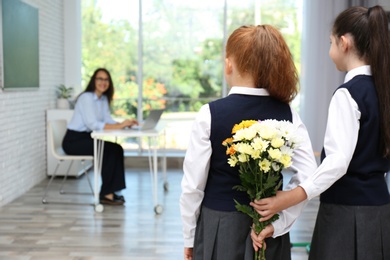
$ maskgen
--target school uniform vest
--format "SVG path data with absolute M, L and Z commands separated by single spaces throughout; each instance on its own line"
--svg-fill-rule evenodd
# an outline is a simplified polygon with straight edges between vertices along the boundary
M 211 118 L 211 129 L 210 138 L 212 149 L 212 154 L 210 160 L 210 168 L 203 201 L 203 205 L 208 208 L 221 211 L 236 211 L 234 199 L 243 204 L 249 205 L 250 201 L 248 195 L 244 192 L 233 190 L 233 186 L 240 185 L 238 167 L 231 167 L 227 162 L 229 157 L 226 154 L 226 147 L 221 144 L 225 139 L 232 136 L 231 132 L 234 125 L 239 123 L 243 120 L 259 120 L 272 119 L 292 121 L 292 113 L 289 105 L 281 102 L 269 96 L 257 96 L 236 94 L 232 94 L 224 98 L 209 103 Z
M 359 134 L 357 144 L 346 174 L 336 182 L 327 190 L 321 194 L 320 201 L 324 203 L 328 203 L 348 205 L 359 205 L 363 206 L 376 205 L 376 206 L 390 203 L 390 197 L 383 173 L 388 172 L 390 160 L 383 158 L 380 146 L 380 120 L 378 100 L 372 77 L 364 75 L 359 75 L 339 87 L 347 89 L 357 104 L 361 113 Z M 322 155 L 322 159 L 326 156 L 323 149 Z

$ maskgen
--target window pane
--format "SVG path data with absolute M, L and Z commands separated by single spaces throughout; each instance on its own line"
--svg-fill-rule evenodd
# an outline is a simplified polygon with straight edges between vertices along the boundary
M 212 0 L 200 0 L 196 1 L 182 0 L 142 0 L 142 59 L 138 61 L 139 23 L 139 1 L 117 0 L 82 0 L 83 22 L 82 50 L 84 87 L 94 70 L 99 67 L 105 67 L 111 72 L 115 86 L 115 97 L 113 107 L 113 115 L 119 119 L 137 116 L 137 108 L 141 106 L 144 118 L 151 108 L 166 108 L 163 119 L 168 130 L 167 147 L 185 149 L 188 142 L 188 136 L 192 121 L 201 105 L 221 97 L 228 92 L 228 87 L 223 90 L 224 30 L 226 21 L 226 36 L 241 25 L 270 24 L 280 29 L 290 47 L 296 66 L 300 70 L 301 9 L 302 0 Z M 141 83 L 142 104 L 138 104 L 139 83 Z M 293 103 L 298 109 L 299 97 Z M 142 68 L 142 80 L 139 72 Z M 225 2 L 227 6 L 225 19 Z
M 223 1 L 176 1 L 168 0 L 152 1 L 144 1 L 143 30 L 144 43 L 143 47 L 144 79 L 163 84 L 166 91 L 165 95 L 167 110 L 172 111 L 197 111 L 203 103 L 221 96 L 222 74 L 222 54 L 223 26 L 222 22 L 223 14 Z M 148 86 L 144 86 L 144 92 L 148 91 Z

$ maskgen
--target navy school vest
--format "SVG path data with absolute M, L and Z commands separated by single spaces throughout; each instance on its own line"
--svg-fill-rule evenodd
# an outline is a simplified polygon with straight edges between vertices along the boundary
M 380 125 L 379 106 L 376 92 L 373 81 L 371 76 L 359 75 L 339 87 L 347 89 L 357 104 L 361 113 L 359 134 L 357 144 L 346 174 L 337 181 L 327 190 L 320 195 L 320 201 L 324 203 L 340 204 L 345 205 L 376 206 L 390 203 L 390 197 L 383 173 L 388 171 L 390 163 L 388 159 L 383 158 L 380 148 Z M 321 159 L 323 160 L 326 156 L 323 149 Z
M 226 154 L 226 147 L 222 145 L 223 140 L 232 136 L 231 131 L 234 125 L 239 123 L 243 120 L 263 120 L 267 119 L 286 120 L 292 122 L 292 113 L 289 105 L 281 102 L 269 96 L 259 96 L 236 94 L 232 94 L 224 98 L 209 103 L 211 118 L 211 129 L 210 138 L 212 149 L 212 153 L 210 161 L 210 168 L 203 201 L 203 205 L 211 209 L 222 211 L 236 211 L 234 199 L 243 204 L 249 204 L 250 201 L 248 195 L 244 192 L 233 190 L 233 186 L 240 184 L 238 167 L 232 167 L 227 163 L 228 157 Z

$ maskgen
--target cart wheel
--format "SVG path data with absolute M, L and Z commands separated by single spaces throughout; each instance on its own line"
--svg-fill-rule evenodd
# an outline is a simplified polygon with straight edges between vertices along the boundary
M 102 204 L 98 204 L 96 205 L 95 206 L 95 212 L 100 213 L 104 211 L 104 206 Z
M 164 188 L 164 190 L 165 192 L 169 190 L 169 186 L 168 182 L 165 182 L 163 186 Z
M 163 211 L 163 207 L 160 205 L 156 205 L 154 209 L 155 213 L 158 215 L 162 213 Z

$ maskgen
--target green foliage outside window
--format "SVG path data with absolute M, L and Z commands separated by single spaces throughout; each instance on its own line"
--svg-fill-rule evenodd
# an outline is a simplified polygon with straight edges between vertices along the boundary
M 156 0 L 144 10 L 143 25 L 143 102 L 142 109 L 166 107 L 166 111 L 197 111 L 201 105 L 217 98 L 221 97 L 223 81 L 223 0 L 219 9 L 208 13 L 203 6 L 195 7 L 195 4 L 176 3 L 162 0 Z M 105 67 L 111 72 L 116 91 L 114 103 L 114 114 L 119 116 L 134 115 L 138 104 L 138 86 L 137 82 L 138 62 L 138 29 L 127 20 L 113 20 L 109 22 L 101 20 L 103 10 L 97 9 L 96 0 L 83 0 L 82 11 L 82 75 L 85 85 L 93 71 L 99 67 Z M 228 1 L 227 26 L 228 35 L 239 26 L 249 24 L 255 24 L 256 20 L 263 24 L 271 24 L 280 29 L 290 48 L 296 65 L 299 72 L 300 64 L 300 34 L 299 15 L 296 0 L 262 0 L 258 2 L 250 0 L 237 1 Z M 203 38 L 198 35 L 211 29 L 216 29 L 219 33 Z M 214 22 L 212 28 L 205 28 L 201 22 Z M 197 13 L 205 14 L 213 14 L 198 21 Z M 260 12 L 255 12 L 255 8 L 259 8 Z
M 114 95 L 114 99 L 112 107 L 113 112 L 113 116 L 126 118 L 131 117 L 136 117 L 137 113 L 138 103 L 138 92 L 139 94 L 138 86 L 134 80 L 133 76 L 129 82 L 124 80 L 120 81 Z M 164 84 L 158 83 L 154 79 L 150 78 L 143 81 L 143 92 L 144 96 L 149 97 L 142 103 L 142 110 L 145 114 L 142 116 L 146 117 L 146 113 L 151 109 L 163 109 L 166 105 L 166 101 L 162 98 L 166 92 Z

